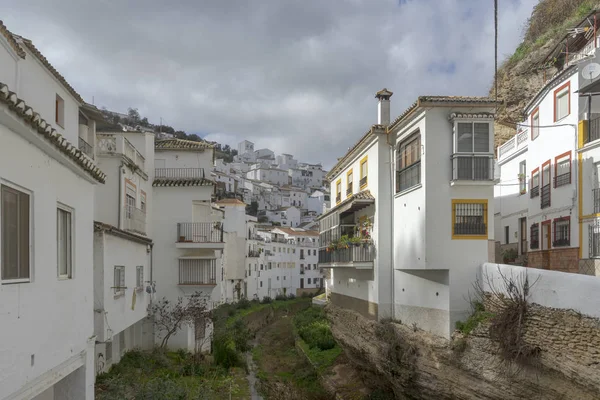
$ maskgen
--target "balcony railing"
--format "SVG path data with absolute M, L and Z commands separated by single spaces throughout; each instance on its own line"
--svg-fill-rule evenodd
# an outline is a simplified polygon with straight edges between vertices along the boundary
M 360 188 L 361 188 L 367 184 L 367 176 L 366 176 L 362 178 L 361 178 L 359 182 L 359 184 Z
M 222 224 L 218 222 L 205 222 L 201 223 L 177 223 L 177 242 L 182 243 L 219 243 L 223 242 L 223 235 Z
M 550 184 L 547 184 L 541 188 L 541 209 L 546 208 L 550 206 L 551 205 L 550 196 Z
M 452 157 L 452 180 L 461 180 L 482 181 L 493 180 L 493 155 L 474 155 L 470 154 L 466 155 L 460 154 L 454 154 Z
M 346 263 L 360 263 L 373 262 L 375 258 L 375 248 L 373 244 L 369 243 L 361 243 L 357 245 L 350 245 L 348 248 L 338 249 L 327 251 L 327 249 L 319 249 L 319 264 Z
M 128 206 L 124 206 L 124 229 L 126 230 L 138 232 L 144 234 L 146 233 L 146 215 L 145 211 L 134 207 Z
M 498 148 L 498 158 L 499 160 L 527 146 L 529 138 L 529 131 L 526 129 L 517 133 L 517 134 L 500 146 Z
M 584 143 L 586 144 L 593 141 L 600 139 L 600 117 L 596 117 L 598 118 L 591 119 L 589 122 L 589 133 L 588 131 L 584 132 Z
M 539 196 L 539 185 L 534 187 L 531 187 L 531 186 L 531 182 L 530 185 L 531 189 L 530 190 L 530 198 L 534 198 L 538 196 Z
M 336 203 L 340 202 L 341 200 L 341 193 L 338 193 L 336 196 Z
M 598 189 L 593 189 L 593 197 L 594 213 L 600 213 L 600 189 L 596 188 Z
M 191 178 L 189 179 L 198 178 L 205 178 L 204 168 L 155 168 L 155 178 Z
M 145 171 L 145 159 L 125 137 L 119 134 L 97 134 L 97 146 L 98 154 L 121 154 L 128 158 L 143 171 Z
M 216 285 L 216 259 L 179 259 L 179 285 Z
M 347 197 L 351 195 L 352 195 L 353 191 L 352 183 L 350 183 L 349 182 L 348 187 L 346 191 L 346 195 Z
M 556 176 L 553 178 L 554 188 L 557 188 L 561 186 L 567 185 L 571 183 L 571 174 L 572 173 L 569 172 Z
M 78 148 L 92 159 L 94 158 L 93 149 L 94 148 L 83 139 L 84 138 L 79 137 L 78 140 Z
M 249 250 L 248 253 L 248 257 L 250 257 L 255 258 L 260 256 L 260 252 L 256 250 Z

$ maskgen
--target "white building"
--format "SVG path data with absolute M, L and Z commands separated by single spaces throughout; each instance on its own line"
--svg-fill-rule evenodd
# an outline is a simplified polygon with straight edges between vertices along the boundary
M 150 132 L 124 132 L 104 131 L 102 118 L 94 112 L 93 106 L 88 105 L 84 111 L 93 118 L 98 117 L 96 122 L 97 132 L 88 131 L 88 135 L 95 135 L 95 156 L 99 167 L 107 173 L 107 184 L 97 188 L 95 193 L 94 254 L 94 326 L 96 338 L 96 374 L 106 372 L 112 364 L 117 363 L 125 352 L 134 348 L 149 348 L 153 346 L 152 330 L 144 327 L 152 288 L 150 280 L 151 275 L 152 227 L 152 177 L 154 173 L 154 134 Z
M 270 210 L 266 211 L 266 215 L 271 222 L 281 224 L 281 226 L 294 227 L 298 227 L 301 222 L 301 211 L 296 207 L 293 206 L 289 207 L 282 207 L 275 210 Z
M 307 200 L 307 208 L 309 212 L 314 212 L 318 215 L 320 215 L 330 208 L 330 198 L 329 194 L 322 191 L 317 190 L 310 195 Z
M 269 163 L 270 164 L 275 162 L 275 155 L 273 151 L 269 149 L 263 148 L 265 149 L 259 149 L 254 151 L 257 162 L 264 161 Z
M 237 148 L 239 156 L 249 153 L 254 153 L 254 145 L 252 142 L 245 140 L 241 141 L 243 142 L 238 143 L 238 148 Z
M 93 160 L 78 149 L 80 107 L 85 103 L 77 93 L 28 40 L 12 35 L 0 21 L 0 222 L 0 324 L 2 331 L 0 350 L 0 398 L 45 400 L 56 399 L 94 399 L 94 389 L 93 248 L 94 187 L 98 183 L 105 183 L 106 176 L 98 169 Z
M 395 120 L 390 122 L 389 98 L 393 94 L 385 89 L 377 93 L 379 104 L 378 122 L 336 164 L 327 176 L 335 197 L 335 206 L 320 218 L 320 243 L 319 266 L 332 270 L 327 284 L 331 302 L 355 310 L 370 318 L 379 319 L 392 317 L 445 337 L 449 337 L 457 321 L 466 318 L 471 311 L 467 296 L 479 265 L 493 258 L 494 245 L 493 240 L 493 113 L 496 103 L 489 98 L 469 97 L 422 96 Z
M 254 164 L 251 168 L 246 174 L 246 178 L 269 183 L 280 186 L 288 184 L 288 171 L 276 168 L 266 167 L 260 164 Z
M 284 185 L 280 187 L 280 189 L 282 196 L 288 199 L 284 204 L 282 199 L 282 206 L 292 206 L 296 207 L 300 209 L 307 209 L 307 204 L 308 196 L 306 192 L 301 188 L 296 187 L 288 185 Z
M 155 142 L 155 172 L 153 182 L 153 194 L 154 210 L 152 215 L 154 226 L 161 227 L 153 233 L 154 246 L 153 257 L 152 281 L 156 283 L 156 298 L 165 297 L 172 302 L 181 296 L 188 296 L 196 292 L 202 292 L 210 308 L 220 302 L 221 294 L 217 286 L 220 281 L 222 272 L 222 252 L 225 246 L 223 236 L 223 211 L 211 206 L 211 197 L 213 190 L 213 182 L 205 178 L 206 173 L 212 166 L 214 148 L 206 143 L 174 139 Z M 199 321 L 195 326 L 189 326 L 170 340 L 169 347 L 207 350 L 208 343 L 206 339 L 210 334 L 210 326 L 205 326 L 205 321 Z

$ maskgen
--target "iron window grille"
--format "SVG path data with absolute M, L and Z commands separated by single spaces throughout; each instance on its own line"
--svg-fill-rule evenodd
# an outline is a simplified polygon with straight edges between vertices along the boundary
M 538 249 L 539 247 L 539 225 L 540 224 L 536 223 L 531 225 L 530 230 L 530 248 L 533 249 Z
M 557 247 L 568 246 L 570 245 L 570 217 L 566 217 L 562 218 L 554 219 L 553 226 L 554 239 L 553 242 L 553 247 Z
M 600 220 L 596 219 L 593 223 L 589 225 L 588 229 L 589 235 L 589 258 L 600 258 Z
M 487 208 L 484 203 L 455 203 L 453 212 L 454 216 L 454 235 L 487 235 L 487 229 L 486 218 Z

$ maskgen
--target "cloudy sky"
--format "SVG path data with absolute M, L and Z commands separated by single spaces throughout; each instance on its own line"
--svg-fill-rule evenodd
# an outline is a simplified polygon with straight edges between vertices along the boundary
M 492 81 L 494 53 L 493 0 L 171 0 L 2 0 L 1 19 L 14 32 L 30 39 L 88 102 L 125 113 L 128 107 L 135 107 L 154 124 L 161 118 L 175 128 L 232 146 L 244 139 L 254 141 L 255 148 L 268 147 L 275 151 L 291 153 L 302 161 L 321 162 L 328 168 L 376 121 L 375 91 L 385 87 L 393 91 L 392 118 L 413 102 L 417 96 L 429 94 L 486 95 Z M 512 53 L 522 37 L 522 27 L 537 0 L 499 0 L 499 54 L 502 59 Z

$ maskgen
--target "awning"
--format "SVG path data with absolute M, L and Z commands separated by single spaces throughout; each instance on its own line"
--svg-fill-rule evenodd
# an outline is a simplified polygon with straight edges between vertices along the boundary
M 375 203 L 375 199 L 369 190 L 365 190 L 358 193 L 354 194 L 318 218 L 321 219 L 336 212 L 340 214 L 354 212 L 358 211 Z

